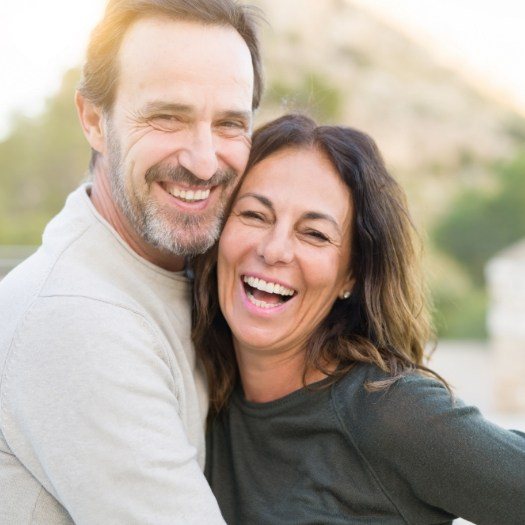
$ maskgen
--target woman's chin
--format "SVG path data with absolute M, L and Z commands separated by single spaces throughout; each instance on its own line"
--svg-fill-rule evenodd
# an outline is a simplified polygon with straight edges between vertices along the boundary
M 268 355 L 276 352 L 281 345 L 279 343 L 280 339 L 279 334 L 275 334 L 275 330 L 267 329 L 258 330 L 253 328 L 248 330 L 234 330 L 233 335 L 236 349 L 240 351 L 245 351 L 247 350 L 260 352 Z

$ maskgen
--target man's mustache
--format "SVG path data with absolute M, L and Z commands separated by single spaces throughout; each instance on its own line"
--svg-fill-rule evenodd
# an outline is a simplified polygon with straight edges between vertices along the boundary
M 173 166 L 157 164 L 148 169 L 145 175 L 145 180 L 148 185 L 156 181 L 167 181 L 180 184 L 185 186 L 196 187 L 207 187 L 221 185 L 228 185 L 235 181 L 237 174 L 232 168 L 224 169 L 219 169 L 209 180 L 203 180 L 199 178 L 182 166 Z

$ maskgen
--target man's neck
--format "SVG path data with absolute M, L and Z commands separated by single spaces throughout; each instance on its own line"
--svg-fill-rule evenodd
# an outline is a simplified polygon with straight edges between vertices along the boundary
M 106 170 L 98 163 L 93 172 L 93 182 L 90 194 L 90 198 L 95 208 L 100 214 L 115 230 L 124 241 L 129 245 L 131 249 L 141 257 L 155 265 L 166 270 L 175 272 L 183 270 L 185 262 L 183 257 L 171 254 L 158 250 L 147 243 L 138 235 L 122 212 L 121 212 L 112 197 L 111 190 Z

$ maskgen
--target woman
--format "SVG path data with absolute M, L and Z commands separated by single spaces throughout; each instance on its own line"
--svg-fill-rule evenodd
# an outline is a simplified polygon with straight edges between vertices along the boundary
M 246 171 L 236 190 L 218 246 L 197 265 L 194 339 L 209 376 L 212 414 L 208 442 L 207 475 L 228 524 L 312 524 L 375 523 L 446 524 L 459 515 L 480 524 L 525 524 L 525 434 L 502 430 L 483 419 L 477 410 L 453 399 L 443 380 L 422 366 L 423 352 L 430 333 L 404 194 L 386 170 L 373 140 L 356 130 L 339 127 L 318 127 L 309 118 L 291 115 L 274 121 L 254 134 L 252 152 Z

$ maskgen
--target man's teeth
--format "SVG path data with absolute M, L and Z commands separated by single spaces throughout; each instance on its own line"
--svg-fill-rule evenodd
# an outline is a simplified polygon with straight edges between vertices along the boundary
M 210 194 L 210 189 L 193 191 L 194 190 L 181 190 L 178 188 L 172 188 L 167 191 L 175 197 L 183 199 L 187 201 L 197 201 L 204 200 L 208 198 Z
M 294 294 L 294 290 L 285 287 L 279 284 L 271 282 L 267 282 L 262 279 L 257 278 L 249 276 L 244 276 L 243 279 L 244 282 L 253 288 L 266 292 L 280 295 L 285 296 L 291 296 Z

